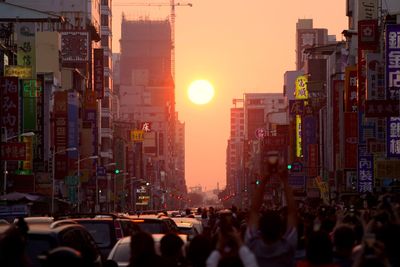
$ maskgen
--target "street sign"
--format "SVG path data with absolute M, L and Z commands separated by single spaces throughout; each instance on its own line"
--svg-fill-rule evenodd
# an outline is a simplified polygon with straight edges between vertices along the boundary
M 290 171 L 293 172 L 302 172 L 303 168 L 303 164 L 301 162 L 297 161 L 296 161 L 292 163 L 292 167 Z
M 106 168 L 103 166 L 98 166 L 97 169 L 97 176 L 106 176 Z

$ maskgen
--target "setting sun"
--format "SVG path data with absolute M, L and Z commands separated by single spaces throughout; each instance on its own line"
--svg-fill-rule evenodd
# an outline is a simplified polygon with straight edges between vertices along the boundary
M 191 101 L 196 104 L 201 105 L 206 104 L 210 102 L 214 96 L 214 89 L 211 83 L 206 80 L 197 80 L 193 82 L 189 85 L 188 92 L 188 96 Z

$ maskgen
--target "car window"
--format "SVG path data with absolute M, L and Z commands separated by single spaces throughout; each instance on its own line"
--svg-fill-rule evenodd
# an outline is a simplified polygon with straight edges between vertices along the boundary
M 145 231 L 152 234 L 167 233 L 168 231 L 168 230 L 165 224 L 161 222 L 142 222 L 138 224 L 142 231 Z
M 119 221 L 121 224 L 123 231 L 124 236 L 129 236 L 136 232 L 140 231 L 140 229 L 136 224 L 129 220 L 119 220 Z
M 113 245 L 111 240 L 111 236 L 110 225 L 107 223 L 102 223 L 94 222 L 96 223 L 79 221 L 79 224 L 83 225 L 88 231 L 91 235 L 99 248 L 104 248 Z
M 124 244 L 120 244 L 115 251 L 115 253 L 113 256 L 112 260 L 113 260 L 119 263 L 122 262 L 129 262 L 130 260 L 130 247 L 129 243 L 122 243 Z

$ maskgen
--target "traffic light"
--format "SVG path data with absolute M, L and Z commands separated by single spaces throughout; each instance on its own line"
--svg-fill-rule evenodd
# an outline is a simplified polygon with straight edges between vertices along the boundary
M 289 165 L 288 163 L 287 168 L 289 171 L 292 169 L 292 165 L 290 164 Z
M 256 185 L 260 185 L 261 181 L 260 180 L 256 180 L 255 184 L 256 182 Z
M 120 172 L 120 170 L 119 169 L 115 169 L 114 172 L 115 174 L 119 174 Z

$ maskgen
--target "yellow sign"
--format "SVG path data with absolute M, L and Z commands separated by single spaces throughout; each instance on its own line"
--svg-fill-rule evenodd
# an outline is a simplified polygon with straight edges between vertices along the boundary
M 296 115 L 296 155 L 297 157 L 301 157 L 302 155 L 302 146 L 301 129 L 301 124 L 302 122 L 301 117 L 300 115 Z
M 142 130 L 131 130 L 130 133 L 130 140 L 133 142 L 143 142 L 144 140 L 144 131 Z
M 26 170 L 32 170 L 33 154 L 33 137 L 29 136 L 24 136 L 23 138 L 23 142 L 26 143 L 26 159 L 27 160 L 23 161 L 23 169 Z
M 32 67 L 24 66 L 10 65 L 6 65 L 4 71 L 4 76 L 11 77 L 17 77 L 21 79 L 32 79 Z
M 305 75 L 301 76 L 299 76 L 296 78 L 295 85 L 296 86 L 295 91 L 295 98 L 298 99 L 308 99 L 308 91 L 307 87 L 308 77 Z

